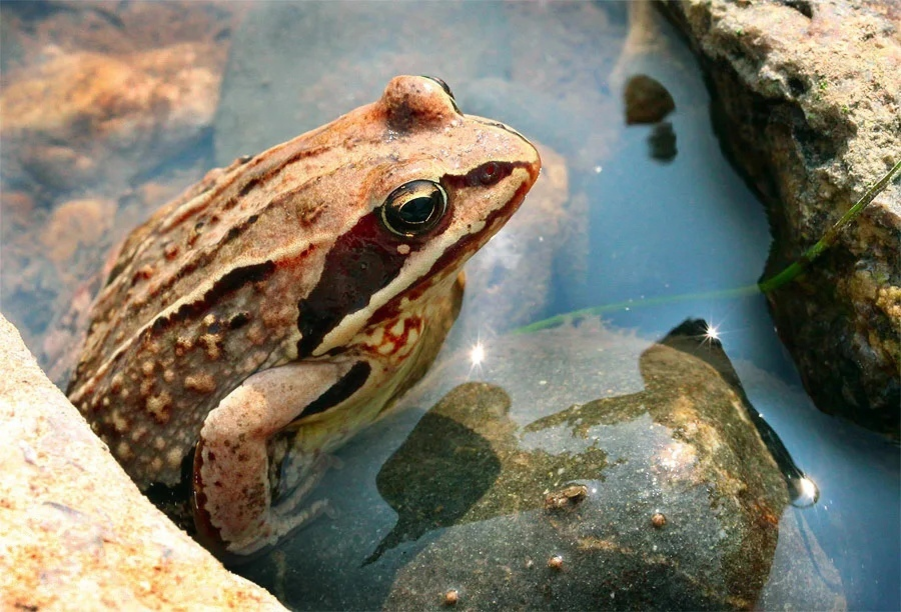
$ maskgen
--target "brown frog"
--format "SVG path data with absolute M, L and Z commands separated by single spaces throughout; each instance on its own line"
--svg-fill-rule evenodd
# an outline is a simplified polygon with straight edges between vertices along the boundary
M 446 315 L 463 263 L 507 222 L 539 175 L 540 159 L 534 147 L 517 132 L 501 123 L 461 113 L 447 85 L 435 79 L 402 75 L 391 80 L 380 100 L 258 155 L 214 172 L 132 232 L 116 255 L 107 282 L 92 308 L 90 329 L 67 393 L 142 490 L 154 483 L 177 485 L 185 458 L 193 457 L 191 480 L 195 523 L 202 538 L 221 555 L 248 555 L 271 546 L 322 508 L 299 505 L 325 467 L 328 454 L 384 413 L 425 370 L 447 333 Z

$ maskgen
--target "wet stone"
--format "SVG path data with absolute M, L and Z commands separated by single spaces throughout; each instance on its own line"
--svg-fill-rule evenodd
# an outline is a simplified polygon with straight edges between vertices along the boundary
M 725 149 L 756 187 L 768 207 L 775 240 L 764 277 L 778 273 L 817 241 L 865 191 L 901 159 L 901 78 L 901 41 L 896 0 L 839 0 L 739 3 L 723 0 L 658 3 L 684 33 L 705 71 L 712 91 L 713 111 Z M 822 411 L 840 415 L 875 431 L 901 438 L 901 342 L 901 318 L 897 314 L 897 301 L 878 298 L 901 288 L 901 270 L 897 257 L 901 231 L 901 188 L 895 180 L 839 237 L 831 249 L 791 283 L 767 295 L 779 333 L 796 362 L 807 390 Z
M 699 322 L 686 322 L 657 344 L 590 323 L 495 339 L 486 347 L 487 360 L 473 377 L 468 351 L 447 356 L 404 401 L 415 408 L 373 426 L 340 453 L 344 469 L 328 474 L 314 497 L 328 498 L 337 513 L 333 520 L 315 522 L 279 548 L 293 574 L 277 579 L 271 556 L 238 571 L 271 589 L 296 609 L 349 608 L 418 610 L 441 605 L 434 597 L 450 584 L 464 593 L 466 608 L 563 608 L 722 609 L 751 608 L 766 595 L 770 575 L 805 575 L 805 585 L 782 604 L 842 601 L 841 590 L 817 580 L 803 557 L 773 566 L 784 513 L 793 510 L 783 468 L 758 428 L 734 370 L 718 344 L 698 340 Z
M 658 81 L 646 75 L 637 75 L 632 77 L 627 81 L 624 91 L 624 98 L 626 110 L 626 123 L 630 125 L 637 124 L 652 124 L 660 122 L 671 112 L 675 109 L 675 103 L 669 91 Z

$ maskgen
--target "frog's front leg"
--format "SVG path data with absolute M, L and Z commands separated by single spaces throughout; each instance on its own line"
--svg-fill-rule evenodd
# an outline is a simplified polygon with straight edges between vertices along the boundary
M 280 512 L 272 504 L 267 441 L 309 410 L 324 410 L 323 401 L 341 401 L 364 383 L 354 374 L 353 364 L 309 363 L 297 362 L 254 374 L 222 400 L 204 421 L 196 451 L 193 476 L 195 520 L 200 536 L 214 547 L 235 555 L 248 555 L 274 544 L 286 534 L 305 523 L 318 509 L 310 508 L 305 512 L 294 511 L 297 501 L 314 485 L 317 468 L 315 455 L 296 478 L 297 486 L 291 493 L 286 504 L 292 512 Z

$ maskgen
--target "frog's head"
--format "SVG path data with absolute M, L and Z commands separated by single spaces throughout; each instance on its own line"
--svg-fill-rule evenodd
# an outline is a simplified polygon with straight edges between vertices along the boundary
M 297 353 L 319 355 L 348 344 L 356 334 L 422 305 L 433 293 L 453 280 L 466 260 L 488 241 L 516 211 L 539 175 L 540 159 L 535 147 L 515 130 L 499 122 L 461 113 L 448 87 L 442 81 L 426 77 L 399 76 L 390 81 L 380 100 L 337 120 L 331 127 L 354 135 L 345 142 L 345 153 L 360 180 L 355 186 L 360 209 L 328 253 L 319 284 L 301 304 L 301 337 Z M 365 151 L 365 159 L 356 160 L 355 151 Z

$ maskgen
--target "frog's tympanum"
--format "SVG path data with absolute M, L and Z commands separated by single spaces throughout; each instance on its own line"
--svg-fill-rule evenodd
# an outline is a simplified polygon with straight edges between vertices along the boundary
M 300 503 L 328 462 L 328 453 L 383 414 L 426 368 L 447 332 L 448 301 L 458 290 L 461 265 L 495 233 L 516 210 L 539 174 L 540 160 L 534 147 L 516 131 L 495 121 L 461 114 L 446 84 L 426 77 L 401 76 L 391 80 L 379 101 L 357 109 L 331 123 L 210 175 L 131 233 L 112 262 L 110 274 L 93 307 L 89 333 L 67 393 L 139 486 L 179 484 L 185 458 L 192 457 L 193 510 L 199 535 L 219 554 L 247 555 L 266 548 L 308 520 L 318 509 Z

